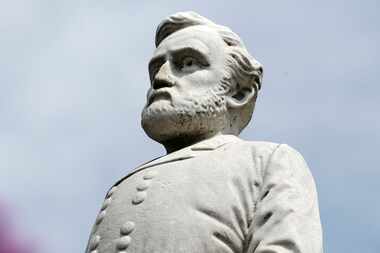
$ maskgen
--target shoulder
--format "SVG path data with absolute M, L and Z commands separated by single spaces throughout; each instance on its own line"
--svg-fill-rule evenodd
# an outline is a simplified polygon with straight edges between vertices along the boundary
M 252 145 L 254 151 L 256 149 L 257 155 L 264 157 L 261 169 L 261 174 L 264 181 L 271 185 L 281 184 L 285 182 L 288 185 L 303 192 L 303 195 L 311 197 L 316 195 L 315 184 L 313 176 L 308 165 L 302 155 L 294 148 L 286 144 L 282 144 L 255 142 Z M 262 146 L 265 146 L 264 150 Z
M 310 177 L 311 175 L 310 171 L 306 162 L 300 152 L 295 149 L 287 144 L 283 144 L 271 142 L 261 141 L 249 141 L 241 140 L 239 145 L 243 145 L 250 152 L 253 162 L 259 166 L 263 176 L 267 173 L 271 171 L 274 173 L 279 173 L 282 171 L 288 171 L 286 172 L 293 175 L 298 173 L 304 177 Z
M 241 141 L 246 147 L 250 149 L 253 155 L 256 156 L 270 157 L 275 156 L 275 157 L 282 156 L 293 157 L 300 160 L 303 160 L 303 158 L 299 151 L 292 147 L 287 144 L 283 144 L 279 143 L 263 141 L 251 141 L 241 140 Z
M 234 146 L 238 146 L 242 149 L 246 149 L 247 150 L 251 153 L 253 157 L 263 157 L 261 158 L 270 157 L 281 145 L 285 145 L 284 144 L 274 143 L 275 142 L 261 141 L 252 141 L 244 140 L 239 138 L 238 141 L 234 142 Z
M 244 141 L 249 147 L 253 153 L 253 154 L 260 155 L 271 155 L 281 144 L 272 142 L 262 141 Z

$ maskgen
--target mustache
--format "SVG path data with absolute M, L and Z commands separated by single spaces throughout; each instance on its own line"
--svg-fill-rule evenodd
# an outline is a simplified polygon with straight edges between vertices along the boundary
M 162 88 L 158 90 L 150 89 L 147 96 L 147 106 L 150 106 L 154 101 L 155 100 L 161 98 L 167 100 L 171 100 L 172 96 L 168 89 L 170 88 Z
M 152 81 L 152 86 L 149 90 L 147 96 L 147 106 L 149 106 L 155 99 L 160 97 L 161 98 L 165 99 L 170 100 L 172 96 L 169 91 L 170 88 L 176 85 L 176 83 L 175 82 L 168 79 L 156 78 Z
M 154 90 L 158 90 L 162 88 L 169 88 L 174 86 L 175 84 L 175 82 L 168 79 L 156 78 L 155 78 L 152 83 L 152 86 Z

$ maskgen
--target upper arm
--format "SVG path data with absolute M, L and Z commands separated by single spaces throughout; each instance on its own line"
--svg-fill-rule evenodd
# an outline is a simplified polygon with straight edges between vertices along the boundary
M 249 231 L 247 245 L 247 252 L 264 253 L 278 253 L 289 252 L 312 253 L 318 253 L 322 252 L 322 234 L 319 215 L 318 200 L 314 181 L 306 163 L 302 157 L 298 152 L 286 145 L 279 145 L 271 155 L 262 172 L 262 184 L 260 188 L 260 193 L 256 202 L 254 214 L 252 222 L 249 227 Z

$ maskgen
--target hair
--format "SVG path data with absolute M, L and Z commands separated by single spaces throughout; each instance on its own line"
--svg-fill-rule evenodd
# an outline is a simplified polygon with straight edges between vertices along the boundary
M 240 37 L 227 27 L 216 24 L 204 17 L 194 12 L 179 12 L 164 19 L 159 25 L 156 30 L 155 43 L 157 48 L 161 42 L 170 35 L 182 29 L 193 26 L 204 25 L 214 29 L 221 37 L 227 47 L 226 68 L 225 75 L 221 81 L 221 83 L 225 88 L 229 90 L 233 88 L 233 84 L 238 89 L 254 89 L 255 95 L 253 99 L 241 109 L 244 111 L 241 115 L 245 118 L 240 119 L 240 131 L 248 124 L 252 116 L 257 96 L 257 94 L 261 87 L 263 72 L 262 66 L 254 57 L 250 55 Z

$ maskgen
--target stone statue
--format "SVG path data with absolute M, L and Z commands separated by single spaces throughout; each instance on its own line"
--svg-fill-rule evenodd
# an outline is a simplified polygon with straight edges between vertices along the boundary
M 91 253 L 172 253 L 212 253 L 216 252 L 235 253 L 321 253 L 323 249 L 317 195 L 314 182 L 306 163 L 298 152 L 284 144 L 245 141 L 237 137 L 242 130 L 250 121 L 262 80 L 262 66 L 248 52 L 239 36 L 226 27 L 218 25 L 192 11 L 175 14 L 163 20 L 157 29 L 155 41 L 156 49 L 149 65 L 151 85 L 148 91 L 146 104 L 142 113 L 142 126 L 148 136 L 165 146 L 167 155 L 141 165 L 117 182 L 108 192 L 92 230 L 86 252 Z

